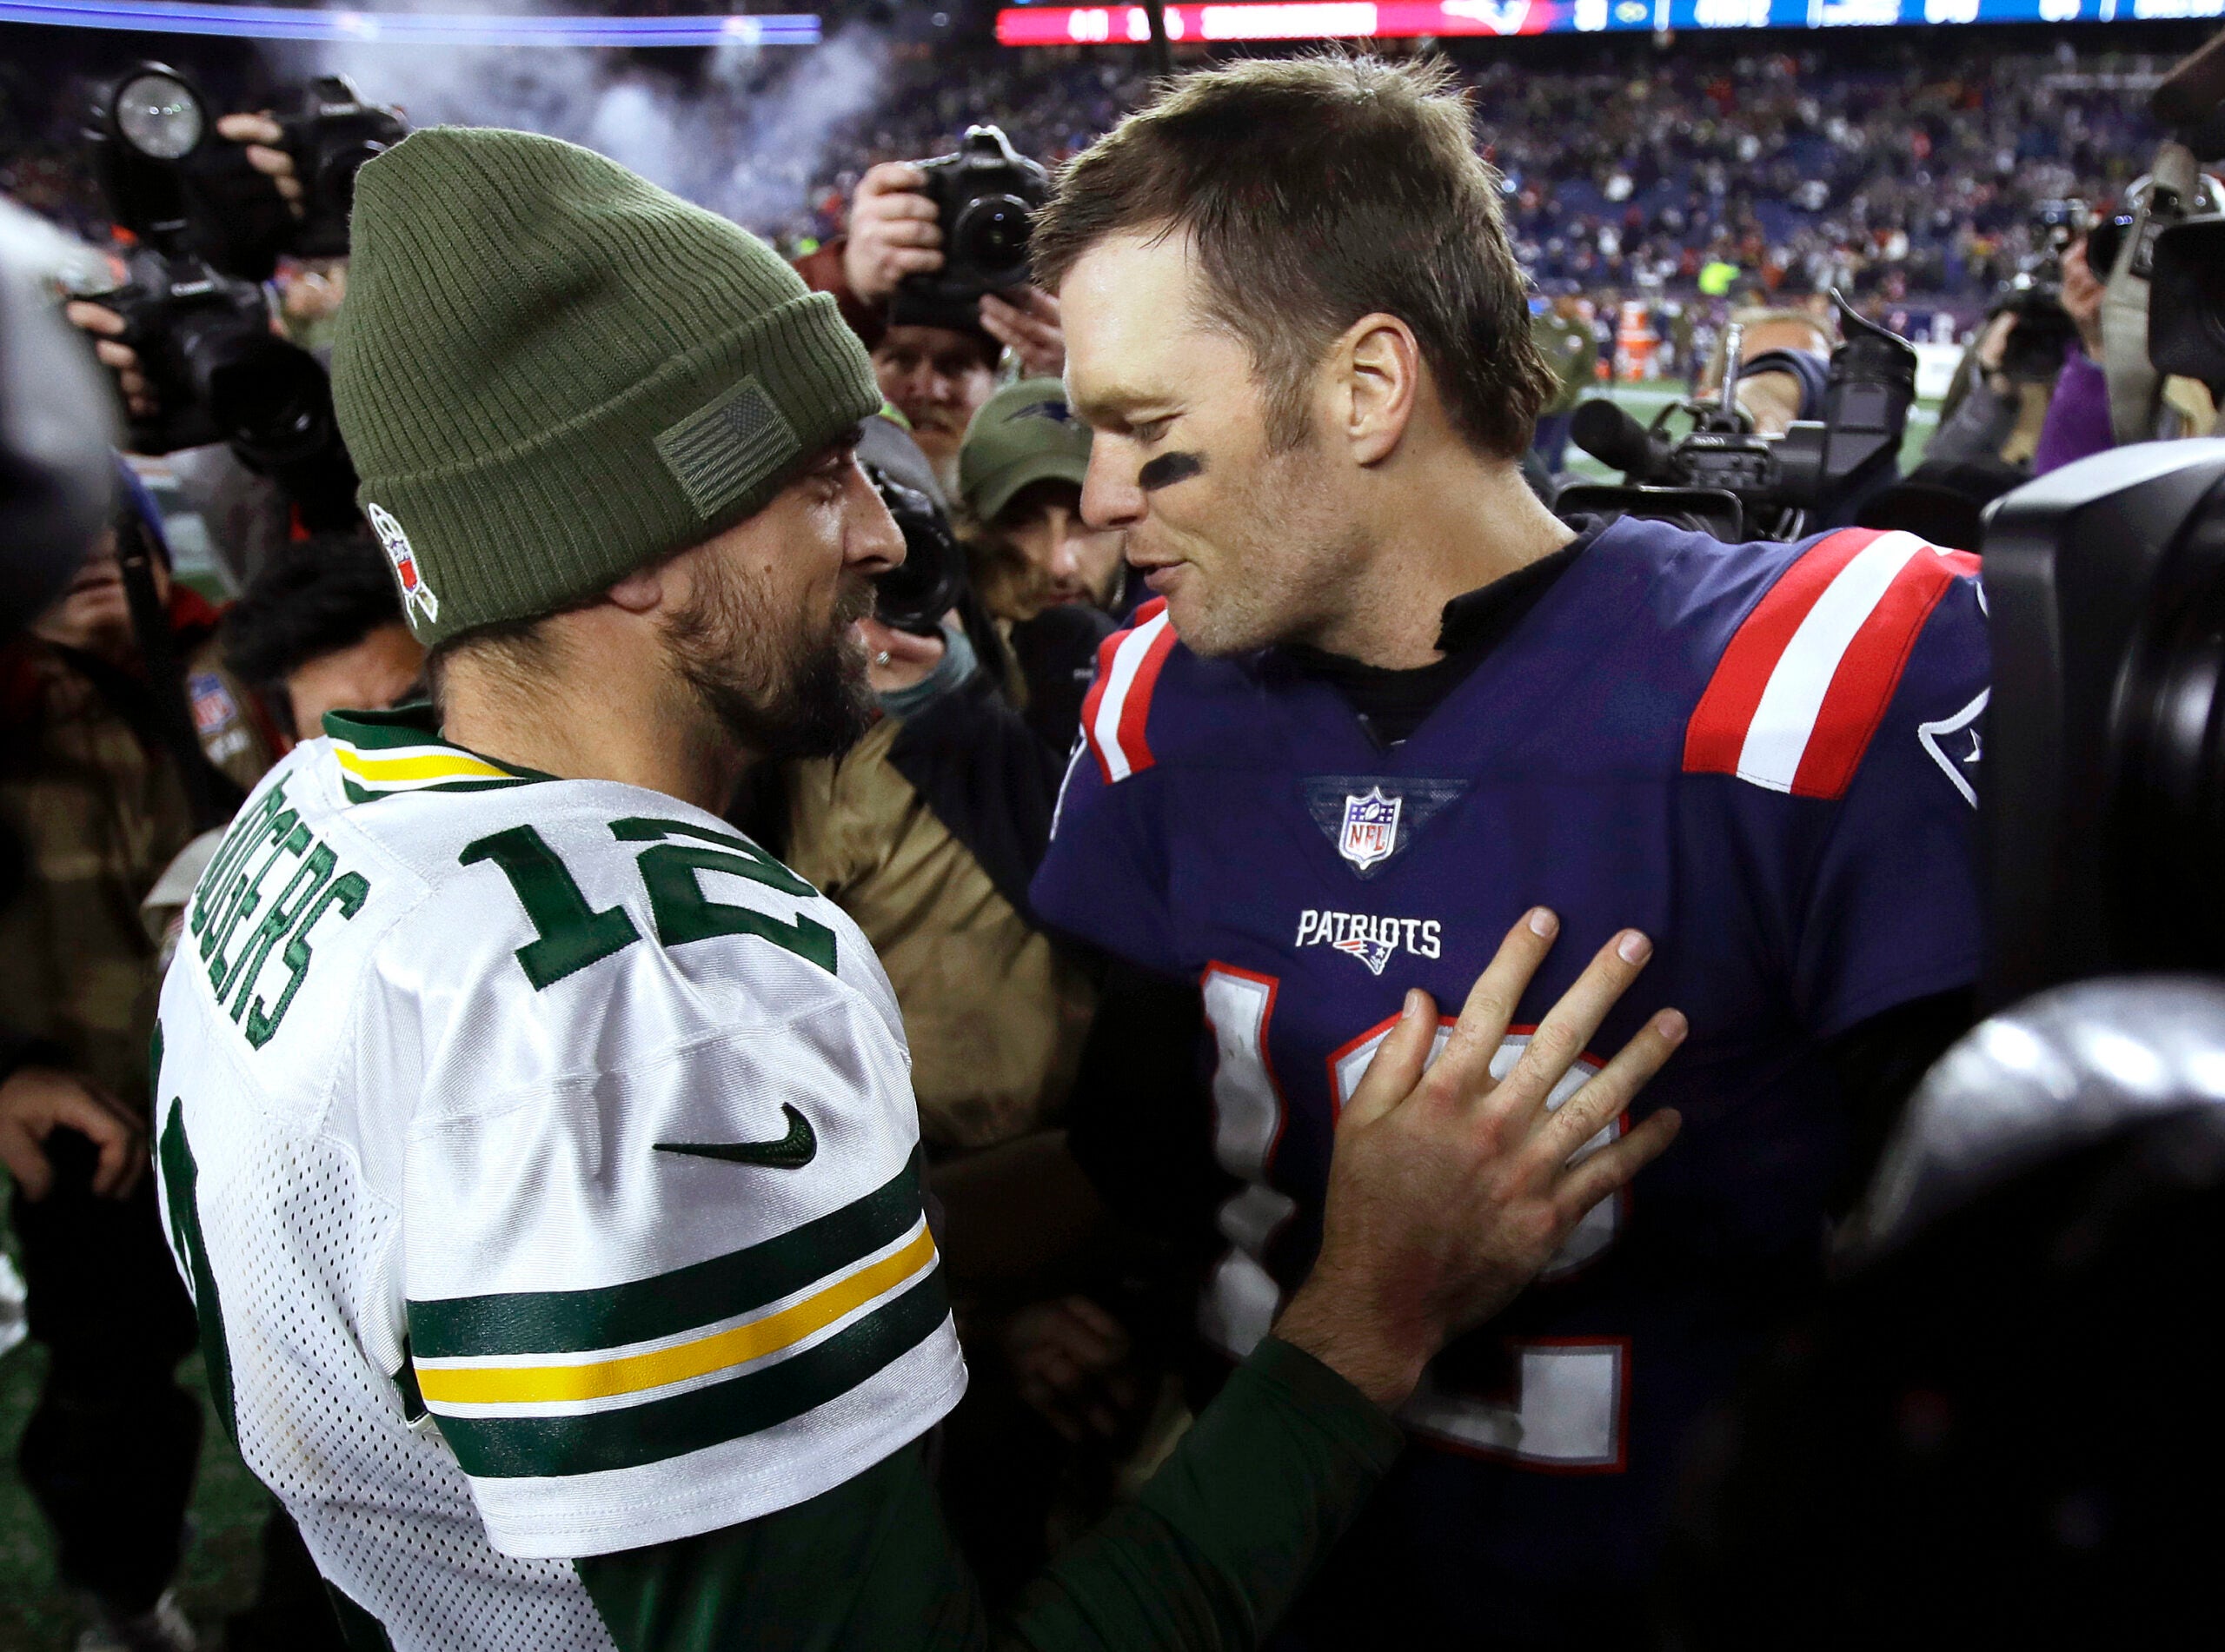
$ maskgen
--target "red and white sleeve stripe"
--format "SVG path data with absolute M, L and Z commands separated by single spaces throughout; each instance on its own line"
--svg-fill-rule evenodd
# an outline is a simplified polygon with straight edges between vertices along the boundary
M 1843 795 L 1897 687 L 1908 660 L 1932 611 L 1956 577 L 1976 573 L 1977 560 L 1965 553 L 1936 548 L 1906 533 L 1851 528 L 1822 538 L 1787 569 L 1745 620 L 1724 652 L 1687 726 L 1684 771 L 1729 774 L 1772 790 L 1807 798 L 1832 799 Z
M 1084 701 L 1081 721 L 1086 738 L 1108 785 L 1151 766 L 1155 760 L 1146 738 L 1149 706 L 1161 668 L 1178 640 L 1168 619 L 1164 598 L 1155 598 L 1137 609 L 1137 625 L 1108 636 L 1099 646 L 1096 678 Z

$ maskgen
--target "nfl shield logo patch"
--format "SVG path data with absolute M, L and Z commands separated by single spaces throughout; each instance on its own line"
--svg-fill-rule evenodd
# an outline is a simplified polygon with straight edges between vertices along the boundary
M 439 607 L 438 598 L 423 579 L 407 534 L 393 515 L 375 502 L 366 505 L 366 515 L 378 537 L 396 576 L 405 609 L 421 611 L 427 623 L 436 621 Z
M 1390 857 L 1395 849 L 1404 798 L 1386 796 L 1380 786 L 1372 786 L 1365 795 L 1347 795 L 1338 846 L 1339 854 L 1357 868 L 1364 870 Z

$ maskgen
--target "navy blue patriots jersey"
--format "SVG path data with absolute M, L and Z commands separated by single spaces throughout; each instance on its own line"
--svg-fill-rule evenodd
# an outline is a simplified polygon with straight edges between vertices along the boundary
M 1498 1320 L 1445 1350 L 1405 1412 L 1414 1450 L 1330 1569 L 1424 1622 L 1555 1622 L 1556 1602 L 1637 1585 L 1648 1573 L 1680 1441 L 1815 1261 L 1828 1190 L 1844 1165 L 1848 1132 L 1826 1041 L 1892 1006 L 1972 983 L 1981 949 L 1973 809 L 1989 661 L 1976 560 L 1898 534 L 1850 529 L 1799 543 L 1731 545 L 1631 518 L 1599 530 L 1531 611 L 1403 743 L 1379 747 L 1340 693 L 1276 654 L 1218 660 L 1191 654 L 1156 603 L 1106 642 L 1033 901 L 1043 920 L 1148 971 L 1199 982 L 1208 1018 L 1216 1156 L 1241 1184 L 1218 1217 L 1227 1245 L 1199 1305 L 1205 1337 L 1239 1356 L 1263 1336 L 1315 1254 L 1335 1117 L 1414 985 L 1451 1015 L 1504 933 L 1533 905 L 1555 909 L 1564 929 L 1518 1018 L 1531 1025 L 1616 929 L 1636 926 L 1655 939 L 1655 959 L 1599 1033 L 1591 1067 L 1669 1005 L 1688 1014 L 1691 1035 L 1638 1105 L 1677 1107 L 1686 1128 L 1670 1151 L 1584 1222 L 1543 1278 Z M 1498 1061 L 1511 1068 L 1526 1036 L 1518 1025 Z

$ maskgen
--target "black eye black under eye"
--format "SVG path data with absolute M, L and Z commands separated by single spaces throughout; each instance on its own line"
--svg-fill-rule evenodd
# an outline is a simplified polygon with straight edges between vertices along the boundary
M 1138 484 L 1146 491 L 1157 490 L 1189 479 L 1203 473 L 1206 467 L 1204 455 L 1199 453 L 1177 451 L 1161 454 L 1147 461 L 1140 467 L 1138 475 Z

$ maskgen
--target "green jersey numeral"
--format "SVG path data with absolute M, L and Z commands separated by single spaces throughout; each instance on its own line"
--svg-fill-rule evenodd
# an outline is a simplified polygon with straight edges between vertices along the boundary
M 668 947 L 720 936 L 742 934 L 760 936 L 833 973 L 836 966 L 836 936 L 829 927 L 804 916 L 785 920 L 747 906 L 710 899 L 701 889 L 700 872 L 728 872 L 800 899 L 816 894 L 809 884 L 744 839 L 683 822 L 628 817 L 610 825 L 618 841 L 649 843 L 635 859 L 661 943 Z M 458 858 L 466 866 L 491 859 L 506 875 L 539 937 L 515 952 L 518 960 L 536 991 L 630 946 L 641 934 L 622 906 L 593 910 L 561 859 L 531 826 L 519 826 L 475 841 Z M 665 842 L 677 836 L 697 841 Z
M 621 951 L 640 939 L 639 932 L 622 906 L 592 911 L 568 868 L 532 826 L 519 826 L 475 841 L 462 851 L 458 860 L 466 866 L 491 859 L 507 876 L 539 939 L 516 950 L 515 957 L 536 991 Z

